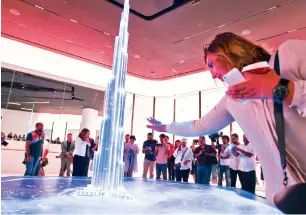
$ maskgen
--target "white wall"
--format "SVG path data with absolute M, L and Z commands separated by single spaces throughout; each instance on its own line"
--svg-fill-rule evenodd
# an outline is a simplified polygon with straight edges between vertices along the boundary
M 61 139 L 62 141 L 65 133 L 65 125 L 67 121 L 67 129 L 79 129 L 82 118 L 82 115 L 59 114 L 39 113 L 33 113 L 32 123 L 29 127 L 29 123 L 31 112 L 20 111 L 12 110 L 1 109 L 1 114 L 2 118 L 1 123 L 1 131 L 7 135 L 10 131 L 14 134 L 21 135 L 26 134 L 29 128 L 30 131 L 34 129 L 37 122 L 42 122 L 44 125 L 44 129 L 52 129 L 52 125 L 54 121 L 54 126 L 53 128 L 54 132 L 53 139 L 57 137 L 62 137 Z M 99 130 L 102 118 L 98 116 L 96 120 L 95 125 L 96 130 Z M 92 134 L 96 134 L 95 130 Z
M 5 38 L 1 38 L 1 50 L 3 54 L 1 60 L 3 67 L 39 76 L 56 80 L 63 81 L 87 87 L 101 90 L 105 90 L 112 75 L 110 70 L 106 68 L 85 62 L 65 56 L 49 51 L 35 47 Z M 203 71 L 203 72 L 162 81 L 156 81 L 146 80 L 127 75 L 126 87 L 126 91 L 137 94 L 149 96 L 170 96 L 183 94 L 205 90 L 209 90 L 219 88 L 224 88 L 223 83 L 219 81 L 215 82 L 212 78 L 210 73 Z M 83 75 L 85 71 L 87 75 Z

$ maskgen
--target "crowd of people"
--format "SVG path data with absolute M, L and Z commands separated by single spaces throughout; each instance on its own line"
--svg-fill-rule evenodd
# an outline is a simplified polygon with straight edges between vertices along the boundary
M 237 134 L 232 134 L 230 139 L 226 134 L 221 137 L 222 143 L 220 145 L 211 139 L 211 144 L 207 144 L 204 136 L 201 136 L 188 147 L 186 138 L 176 140 L 174 144 L 170 143 L 169 137 L 163 133 L 159 135 L 159 141 L 155 140 L 152 133 L 148 133 L 147 138 L 140 148 L 136 142 L 136 136 L 127 134 L 125 135 L 124 146 L 123 160 L 125 164 L 124 173 L 124 177 L 133 177 L 134 172 L 139 172 L 137 155 L 142 152 L 144 156 L 143 164 L 142 177 L 160 180 L 165 180 L 181 182 L 191 182 L 209 185 L 210 183 L 222 186 L 225 180 L 225 186 L 236 187 L 236 181 L 238 176 L 242 189 L 255 194 L 256 178 L 255 170 L 256 166 L 255 154 L 246 136 L 243 136 L 244 145 L 240 143 L 239 138 Z M 70 132 L 65 140 L 61 144 L 61 153 L 55 157 L 61 159 L 61 163 L 59 169 L 59 176 L 79 176 L 88 177 L 88 170 L 92 170 L 92 162 L 94 154 L 98 147 L 99 137 L 94 139 L 90 137 L 90 131 L 84 127 L 76 138 Z M 26 168 L 24 176 L 45 176 L 44 168 L 48 163 L 49 141 L 45 140 L 45 134 L 43 128 L 43 123 L 37 123 L 34 131 L 27 134 L 25 145 L 25 154 L 24 163 Z

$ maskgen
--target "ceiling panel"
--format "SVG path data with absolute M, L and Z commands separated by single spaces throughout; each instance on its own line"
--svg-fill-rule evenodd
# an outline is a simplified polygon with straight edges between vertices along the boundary
M 193 5 L 189 3 L 152 21 L 146 21 L 131 14 L 129 25 L 129 53 L 128 74 L 146 79 L 162 80 L 198 72 L 204 68 L 202 60 L 202 45 L 208 43 L 216 34 L 227 31 L 239 34 L 247 29 L 252 31 L 247 37 L 254 41 L 266 38 L 264 45 L 274 50 L 283 41 L 296 35 L 301 39 L 305 39 L 305 31 L 301 30 L 286 36 L 281 36 L 290 30 L 306 27 L 305 17 L 306 5 L 306 0 L 259 0 L 255 1 L 247 0 L 201 0 L 199 4 Z M 93 0 L 89 1 L 83 0 L 2 0 L 2 35 L 14 39 L 75 58 L 110 68 L 112 64 L 112 59 L 114 38 L 118 33 L 121 9 L 104 0 Z M 147 16 L 172 4 L 172 0 L 131 0 L 131 7 Z M 11 8 L 16 10 L 21 14 L 16 16 L 10 13 Z M 174 75 L 172 70 L 177 70 L 178 74 Z

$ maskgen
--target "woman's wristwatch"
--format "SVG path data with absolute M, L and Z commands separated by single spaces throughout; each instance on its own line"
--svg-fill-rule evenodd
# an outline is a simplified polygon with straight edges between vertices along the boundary
M 282 102 L 289 94 L 289 87 L 288 89 L 289 80 L 281 78 L 278 84 L 273 90 L 273 98 L 274 100 Z

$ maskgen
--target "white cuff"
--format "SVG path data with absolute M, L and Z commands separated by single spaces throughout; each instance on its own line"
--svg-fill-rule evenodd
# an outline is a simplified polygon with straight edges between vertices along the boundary
M 304 81 L 294 81 L 294 93 L 292 102 L 289 107 L 292 108 L 296 108 L 298 112 L 302 117 L 306 117 L 306 89 L 303 88 L 305 87 L 304 84 L 305 84 Z

